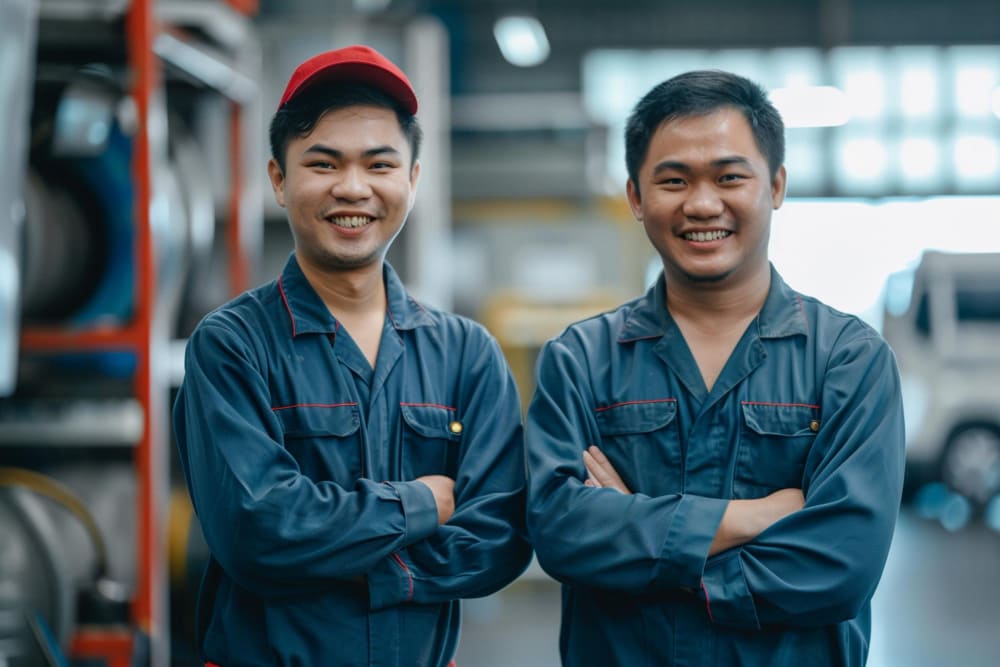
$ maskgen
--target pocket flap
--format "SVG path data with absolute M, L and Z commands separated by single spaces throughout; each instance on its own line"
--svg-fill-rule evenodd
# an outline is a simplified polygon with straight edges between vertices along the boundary
M 273 409 L 282 424 L 285 437 L 309 437 L 326 436 L 345 437 L 357 431 L 360 425 L 357 403 L 341 403 L 339 404 L 304 404 L 277 408 Z
M 456 419 L 456 411 L 444 406 L 425 404 L 401 404 L 401 410 L 405 423 L 415 432 L 425 437 L 432 438 L 442 438 L 452 440 L 459 440 L 463 428 L 461 422 Z
M 820 410 L 817 406 L 794 404 L 744 403 L 742 405 L 745 423 L 750 430 L 762 435 L 793 437 L 794 436 L 813 435 L 818 431 Z
M 656 399 L 624 402 L 601 408 L 597 408 L 596 417 L 598 429 L 601 434 L 609 436 L 637 433 L 648 433 L 665 427 L 675 419 L 677 406 L 675 399 Z

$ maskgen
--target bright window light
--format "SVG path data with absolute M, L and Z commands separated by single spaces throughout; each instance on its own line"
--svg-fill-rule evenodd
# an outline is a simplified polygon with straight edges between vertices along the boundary
M 848 100 L 845 94 L 839 88 L 828 86 L 797 86 L 799 87 L 779 88 L 771 91 L 770 96 L 772 102 L 781 114 L 786 127 L 790 128 L 839 126 L 848 122 L 850 115 Z
M 1000 151 L 995 140 L 988 136 L 965 135 L 957 137 L 954 144 L 954 164 L 960 185 L 987 184 L 994 182 L 1000 169 Z
M 823 72 L 825 67 L 824 56 L 818 49 L 807 47 L 796 47 L 794 48 L 780 48 L 771 50 L 767 70 L 775 88 L 782 87 L 792 88 L 796 87 L 820 85 L 824 82 Z
M 526 67 L 537 66 L 546 60 L 550 52 L 550 46 L 543 26 L 536 18 L 528 16 L 506 16 L 497 20 L 494 26 L 494 36 L 502 54 L 507 61 L 515 66 Z
M 854 139 L 845 142 L 842 146 L 840 157 L 840 166 L 848 171 L 852 180 L 881 179 L 885 169 L 887 160 L 887 152 L 885 146 L 876 139 Z
M 908 188 L 924 188 L 935 183 L 940 176 L 940 153 L 937 142 L 927 137 L 911 137 L 903 140 L 900 145 L 899 157 L 904 186 Z
M 901 91 L 901 111 L 904 116 L 911 117 L 926 117 L 934 115 L 938 108 L 938 97 L 937 90 L 938 82 L 936 72 L 930 67 L 913 66 L 909 67 L 905 65 L 900 77 Z
M 829 57 L 830 82 L 842 90 L 847 96 L 852 119 L 877 119 L 886 113 L 887 99 L 887 76 L 886 49 L 878 47 L 839 47 L 831 50 Z
M 957 70 L 955 81 L 955 103 L 959 114 L 969 117 L 986 116 L 991 112 L 991 97 L 997 81 L 997 74 L 995 70 L 987 67 L 970 67 Z
M 992 102 L 991 104 L 994 115 L 998 118 L 1000 118 L 1000 86 L 994 89 L 992 96 Z
M 877 327 L 880 322 L 884 304 L 883 286 L 892 273 L 916 263 L 925 249 L 933 249 L 951 252 L 1000 252 L 1000 227 L 995 223 L 1000 197 L 933 197 L 924 199 L 884 200 L 877 203 L 843 199 L 831 200 L 789 200 L 774 215 L 771 236 L 770 257 L 787 282 L 796 289 L 821 299 L 839 309 L 858 314 Z M 844 257 L 851 258 L 851 271 L 844 271 Z M 809 252 L 820 247 L 824 252 Z
M 825 185 L 826 164 L 817 138 L 808 136 L 809 130 L 800 130 L 790 133 L 786 145 L 786 164 L 788 172 L 788 196 L 807 196 L 821 192 Z
M 882 73 L 876 70 L 859 70 L 847 73 L 844 83 L 844 91 L 850 101 L 850 107 L 853 116 L 865 118 L 876 118 L 882 114 L 885 106 L 885 83 Z

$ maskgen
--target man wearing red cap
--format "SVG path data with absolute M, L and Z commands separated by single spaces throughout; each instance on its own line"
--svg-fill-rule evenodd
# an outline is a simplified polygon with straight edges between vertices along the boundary
M 184 379 L 174 410 L 175 434 L 188 487 L 211 553 L 198 604 L 199 648 L 205 660 L 218 665 L 448 665 L 454 656 L 459 634 L 459 598 L 489 595 L 519 576 L 531 558 L 524 526 L 524 467 L 519 400 L 514 382 L 495 340 L 477 323 L 419 305 L 407 292 L 384 256 L 412 208 L 419 171 L 420 128 L 415 118 L 418 101 L 404 73 L 379 53 L 361 45 L 322 53 L 301 64 L 292 75 L 270 127 L 272 157 L 267 167 L 277 202 L 286 210 L 296 246 L 278 280 L 245 293 L 207 316 L 188 340 Z

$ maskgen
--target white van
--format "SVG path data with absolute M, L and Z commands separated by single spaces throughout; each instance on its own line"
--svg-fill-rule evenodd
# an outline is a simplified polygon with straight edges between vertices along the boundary
M 915 269 L 891 275 L 886 286 L 883 334 L 896 353 L 902 380 L 907 446 L 907 486 L 912 489 L 925 482 L 941 481 L 981 507 L 1000 492 L 1000 253 L 948 253 L 927 251 Z

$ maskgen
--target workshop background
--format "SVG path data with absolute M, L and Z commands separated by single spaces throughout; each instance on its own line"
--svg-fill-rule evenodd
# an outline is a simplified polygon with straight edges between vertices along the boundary
M 369 43 L 400 63 L 417 87 L 426 136 L 418 204 L 389 257 L 417 297 L 480 320 L 499 338 L 527 401 L 537 348 L 566 325 L 640 293 L 656 273 L 656 259 L 625 204 L 622 126 L 631 105 L 653 84 L 686 69 L 716 67 L 745 73 L 769 88 L 788 125 L 789 199 L 773 220 L 772 260 L 790 284 L 880 327 L 897 353 L 904 382 L 908 438 L 908 489 L 890 558 L 874 603 L 871 667 L 984 667 L 1000 664 L 1000 192 L 1000 4 L 993 0 L 623 0 L 1 0 L 0 5 L 0 421 L 0 665 L 192 665 L 193 599 L 206 552 L 179 473 L 168 421 L 186 336 L 209 309 L 277 274 L 291 248 L 290 231 L 265 182 L 266 125 L 292 67 L 317 51 L 353 43 Z M 558 664 L 559 591 L 555 583 L 535 566 L 501 593 L 466 603 L 459 667 L 548 667 Z

